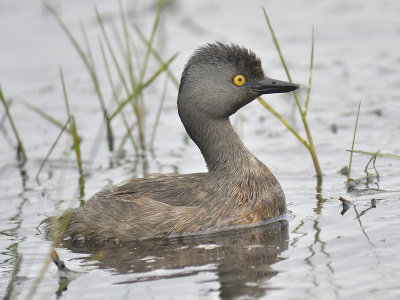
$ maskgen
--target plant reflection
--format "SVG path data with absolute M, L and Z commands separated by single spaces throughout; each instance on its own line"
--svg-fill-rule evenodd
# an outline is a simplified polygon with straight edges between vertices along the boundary
M 375 208 L 374 205 L 374 204 L 371 200 L 372 204 L 371 207 L 368 208 L 364 210 L 360 213 L 357 210 L 356 205 L 353 206 L 356 216 L 356 218 L 358 221 L 362 232 L 366 238 L 369 244 L 373 246 L 375 245 L 370 241 L 370 240 L 368 235 L 365 230 L 365 228 L 362 223 L 361 218 L 366 212 L 373 208 Z
M 321 273 L 316 270 L 321 266 L 315 263 L 313 259 L 320 253 L 325 257 L 325 265 L 331 276 L 332 279 L 335 271 L 332 264 L 331 254 L 326 250 L 327 242 L 321 238 L 322 233 L 322 229 L 320 225 L 320 221 L 323 216 L 322 211 L 325 203 L 327 199 L 322 196 L 322 185 L 317 181 L 316 189 L 316 193 L 315 197 L 317 201 L 315 207 L 313 208 L 314 216 L 312 222 L 312 226 L 314 233 L 315 231 L 314 237 L 311 243 L 308 247 L 310 254 L 306 257 L 304 259 L 306 263 L 310 268 L 315 276 L 316 277 L 311 280 L 315 288 L 319 285 L 319 273 Z M 308 226 L 309 222 L 303 219 L 299 222 L 301 223 L 291 232 L 296 234 L 301 235 L 293 239 L 291 246 L 295 246 L 302 238 L 308 236 L 308 231 L 304 228 Z M 333 286 L 333 290 L 336 296 L 339 297 L 339 287 L 334 283 L 333 279 L 329 283 Z M 312 289 L 307 289 L 308 293 L 312 295 Z M 315 261 L 320 261 L 317 257 Z M 303 232 L 299 232 L 302 228 Z
M 327 198 L 323 198 L 321 194 L 322 190 L 321 186 L 317 186 L 317 192 L 316 196 L 317 202 L 314 211 L 318 217 L 314 220 L 313 227 L 315 231 L 314 240 L 312 244 L 308 247 L 311 253 L 308 257 L 305 258 L 306 263 L 313 269 L 317 269 L 311 259 L 316 253 L 314 246 L 320 245 L 319 252 L 325 256 L 326 260 L 326 266 L 332 276 L 335 272 L 331 262 L 331 257 L 330 253 L 325 250 L 327 243 L 321 239 L 322 230 L 319 224 L 319 218 L 322 214 L 323 205 Z M 314 285 L 318 286 L 318 280 L 314 279 Z M 333 290 L 335 290 L 335 294 L 337 294 L 337 287 Z

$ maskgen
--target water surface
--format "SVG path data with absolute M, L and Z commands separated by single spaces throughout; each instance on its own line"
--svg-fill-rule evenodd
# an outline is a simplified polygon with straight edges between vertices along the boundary
M 215 40 L 242 44 L 252 49 L 261 57 L 265 70 L 271 77 L 285 79 L 285 75 L 267 29 L 261 6 L 267 9 L 295 82 L 307 86 L 312 25 L 315 29 L 315 64 L 309 119 L 324 175 L 322 190 L 317 189 L 313 166 L 308 153 L 280 123 L 255 102 L 240 111 L 232 120 L 245 143 L 275 173 L 287 196 L 289 217 L 276 223 L 206 235 L 101 249 L 86 248 L 81 245 L 57 248 L 59 255 L 69 268 L 80 273 L 69 280 L 60 280 L 55 266 L 51 264 L 43 271 L 52 245 L 35 228 L 43 218 L 79 204 L 78 174 L 69 136 L 63 136 L 40 176 L 40 183 L 35 182 L 35 174 L 57 136 L 59 129 L 26 107 L 25 102 L 35 105 L 63 123 L 67 119 L 59 76 L 59 66 L 63 69 L 71 106 L 82 140 L 83 167 L 86 175 L 85 194 L 86 199 L 105 185 L 148 173 L 169 172 L 189 173 L 206 170 L 200 152 L 187 138 L 176 111 L 177 88 L 168 81 L 165 102 L 154 145 L 154 154 L 147 153 L 146 160 L 135 157 L 131 144 L 124 145 L 125 155 L 116 161 L 107 148 L 101 111 L 88 75 L 74 49 L 54 19 L 39 1 L 0 2 L 0 82 L 4 93 L 11 101 L 10 110 L 30 158 L 24 167 L 19 167 L 16 160 L 15 141 L 3 110 L 0 111 L 0 186 L 2 191 L 0 217 L 0 296 L 6 295 L 8 285 L 14 298 L 54 299 L 59 295 L 65 299 L 219 299 L 241 298 L 300 299 L 399 299 L 400 260 L 398 252 L 400 245 L 400 160 L 378 157 L 375 165 L 379 175 L 372 168 L 367 179 L 364 169 L 369 160 L 368 156 L 355 154 L 351 177 L 361 179 L 352 191 L 346 191 L 346 177 L 338 173 L 348 162 L 358 102 L 362 101 L 355 149 L 367 151 L 400 154 L 400 53 L 400 4 L 396 1 L 286 1 L 202 1 L 198 3 L 174 0 L 164 6 L 155 45 L 165 61 L 179 50 L 179 55 L 170 68 L 178 78 L 188 57 L 197 46 Z M 93 8 L 95 4 L 109 26 L 120 21 L 117 1 L 50 1 L 73 33 L 80 37 L 80 21 L 85 26 L 95 59 L 101 71 L 101 54 L 97 46 L 100 33 Z M 149 35 L 156 8 L 144 1 L 123 4 L 131 21 Z M 271 95 L 266 99 L 299 129 L 302 123 L 295 115 L 295 105 L 289 95 Z M 149 124 L 156 114 L 152 99 L 159 103 L 166 77 L 160 77 L 146 93 Z M 116 141 L 120 141 L 125 132 L 121 119 L 113 122 Z M 23 257 L 16 278 L 9 287 L 11 275 L 17 256 Z M 103 69 L 101 86 L 107 91 L 107 78 Z M 153 61 L 148 75 L 159 66 Z M 340 196 L 350 200 L 349 204 L 343 205 Z M 39 273 L 44 278 L 37 284 Z

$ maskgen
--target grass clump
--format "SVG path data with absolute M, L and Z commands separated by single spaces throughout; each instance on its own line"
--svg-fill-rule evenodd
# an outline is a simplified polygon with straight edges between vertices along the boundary
M 77 39 L 71 32 L 54 9 L 45 2 L 45 6 L 54 17 L 73 45 L 89 74 L 95 90 L 104 118 L 107 135 L 108 147 L 111 152 L 115 150 L 115 143 L 111 121 L 120 116 L 126 132 L 117 149 L 121 150 L 126 141 L 130 141 L 135 153 L 142 154 L 152 148 L 152 143 L 160 115 L 158 112 L 153 123 L 153 128 L 149 144 L 146 138 L 146 130 L 148 123 L 146 119 L 146 107 L 143 93 L 163 72 L 167 71 L 168 76 L 177 86 L 177 81 L 167 68 L 176 57 L 176 53 L 165 62 L 153 47 L 161 13 L 162 1 L 159 0 L 154 20 L 148 39 L 137 26 L 128 26 L 121 0 L 119 1 L 120 25 L 120 31 L 111 23 L 112 34 L 110 34 L 103 18 L 97 8 L 94 9 L 101 34 L 98 45 L 102 58 L 108 84 L 105 86 L 101 84 L 100 79 L 105 76 L 99 76 L 92 53 L 88 37 L 82 23 L 81 27 L 84 43 L 80 44 Z M 148 76 L 149 62 L 153 56 L 161 67 Z M 104 100 L 107 96 L 113 100 L 111 108 L 107 108 Z M 133 122 L 125 115 L 133 112 Z M 144 54 L 140 55 L 139 47 L 144 48 Z M 131 106 L 131 112 L 126 111 L 125 106 Z M 104 86 L 111 95 L 107 95 L 103 90 Z M 162 108 L 163 96 L 158 106 Z M 136 40 L 140 40 L 140 44 L 136 44 Z M 92 148 L 98 148 L 97 144 Z
M 119 0 L 120 26 L 121 35 L 113 24 L 106 25 L 99 11 L 95 7 L 95 12 L 100 32 L 98 45 L 102 60 L 96 66 L 88 36 L 82 22 L 80 25 L 83 38 L 83 42 L 79 42 L 66 25 L 53 7 L 46 3 L 43 4 L 55 18 L 77 52 L 87 71 L 100 105 L 104 120 L 103 127 L 99 131 L 88 156 L 91 162 L 99 149 L 100 137 L 106 131 L 108 149 L 115 152 L 113 158 L 117 157 L 128 140 L 131 144 L 134 152 L 139 158 L 144 157 L 145 152 L 152 149 L 159 120 L 165 97 L 167 81 L 172 81 L 177 88 L 179 83 L 168 69 L 169 65 L 176 59 L 177 52 L 165 62 L 154 48 L 154 43 L 161 13 L 162 1 L 159 0 L 149 38 L 136 26 L 128 26 L 123 7 Z M 56 126 L 62 129 L 46 156 L 36 175 L 36 179 L 39 183 L 39 175 L 53 150 L 65 131 L 73 137 L 73 147 L 79 173 L 79 194 L 82 203 L 84 194 L 84 174 L 82 164 L 83 159 L 80 144 L 81 138 L 77 133 L 77 127 L 73 112 L 70 109 L 63 75 L 60 69 L 60 74 L 66 110 L 68 118 L 65 123 L 57 120 L 50 114 L 28 103 L 24 103 L 29 108 Z M 146 110 L 143 92 L 165 71 L 167 75 L 163 93 L 153 121 L 149 142 L 146 141 Z M 116 148 L 112 126 L 112 120 L 120 118 L 126 131 L 119 144 Z M 159 66 L 152 74 L 148 75 L 150 61 L 153 56 Z M 18 153 L 22 153 L 26 160 L 25 151 L 15 129 L 18 142 Z M 104 67 L 105 75 L 98 71 L 101 63 Z M 106 105 L 105 99 L 111 98 L 111 105 Z M 139 55 L 139 47 L 145 50 L 143 55 Z M 114 30 L 112 36 L 107 32 L 110 27 Z M 105 76 L 108 85 L 101 82 Z M 131 111 L 126 111 L 126 106 L 131 106 Z M 139 40 L 139 45 L 135 43 Z M 8 104 L 4 101 L 4 105 Z

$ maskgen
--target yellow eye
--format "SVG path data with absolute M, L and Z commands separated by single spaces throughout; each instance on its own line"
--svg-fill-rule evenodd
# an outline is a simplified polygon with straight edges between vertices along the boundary
M 242 86 L 246 81 L 246 79 L 244 75 L 238 74 L 240 75 L 236 75 L 233 79 L 233 83 L 237 86 Z

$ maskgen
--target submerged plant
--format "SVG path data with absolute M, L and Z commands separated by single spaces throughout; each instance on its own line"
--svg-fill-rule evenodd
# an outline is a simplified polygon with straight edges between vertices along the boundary
M 315 146 L 312 137 L 310 128 L 308 123 L 307 116 L 308 111 L 311 87 L 314 56 L 314 29 L 312 35 L 312 42 L 310 62 L 310 71 L 307 92 L 303 107 L 296 91 L 293 91 L 293 95 L 296 102 L 299 113 L 301 117 L 305 132 L 307 137 L 305 139 L 291 126 L 287 120 L 283 117 L 270 105 L 261 97 L 258 98 L 259 102 L 269 111 L 280 121 L 284 124 L 289 131 L 304 145 L 309 152 L 313 161 L 317 178 L 317 185 L 319 188 L 322 184 L 322 171 L 318 159 Z M 288 68 L 284 58 L 280 47 L 272 26 L 269 18 L 264 7 L 263 9 L 265 18 L 275 46 L 280 58 L 288 79 L 291 82 L 293 82 Z

